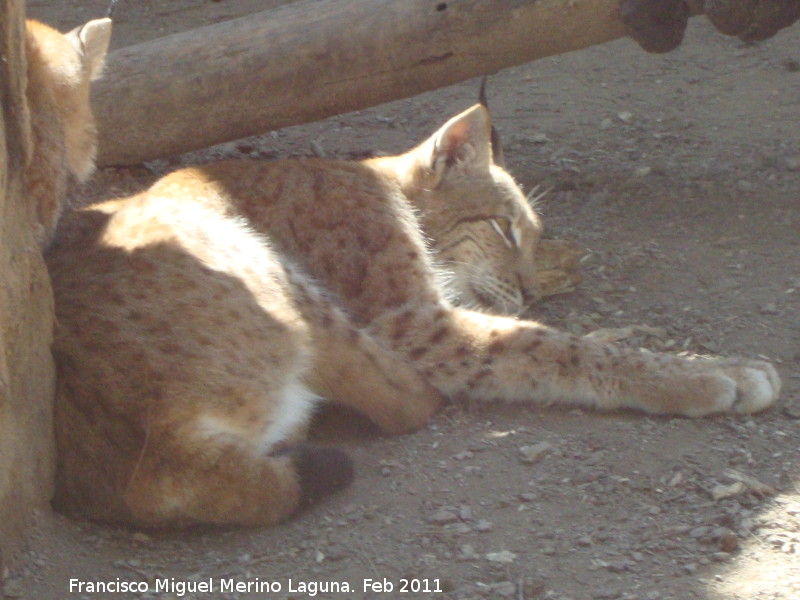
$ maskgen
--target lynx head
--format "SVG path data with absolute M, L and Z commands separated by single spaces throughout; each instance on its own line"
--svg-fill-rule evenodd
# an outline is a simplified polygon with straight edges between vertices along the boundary
M 79 181 L 84 182 L 94 170 L 97 141 L 97 132 L 90 106 L 89 94 L 90 82 L 101 74 L 111 34 L 111 19 L 103 18 L 90 21 L 66 34 L 62 34 L 48 26 L 33 20 L 26 21 L 26 56 L 28 67 L 28 82 L 26 93 L 33 143 L 32 154 L 27 169 L 27 194 L 37 206 L 41 243 L 46 244 L 60 216 L 67 171 Z
M 534 264 L 534 258 L 542 230 L 542 224 L 520 189 L 503 167 L 499 143 L 494 144 L 489 114 L 485 106 L 478 104 L 451 119 L 430 138 L 408 153 L 395 159 L 395 168 L 406 195 L 419 212 L 423 230 L 430 237 L 434 258 L 449 275 L 448 287 L 456 303 L 466 307 L 514 315 L 521 313 L 529 303 L 541 297 L 541 287 Z

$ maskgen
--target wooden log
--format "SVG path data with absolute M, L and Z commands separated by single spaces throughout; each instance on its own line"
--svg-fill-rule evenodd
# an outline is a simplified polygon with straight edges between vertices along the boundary
M 47 507 L 52 490 L 52 478 L 55 461 L 52 428 L 52 411 L 54 371 L 50 348 L 53 326 L 53 306 L 49 278 L 33 232 L 34 208 L 23 193 L 26 159 L 31 153 L 31 130 L 26 109 L 25 92 L 27 82 L 24 52 L 24 0 L 0 0 L 0 145 L 0 580 L 32 521 L 33 510 Z
M 120 49 L 109 56 L 105 78 L 95 86 L 94 104 L 100 127 L 100 165 L 129 164 L 188 151 L 274 129 L 319 119 L 406 97 L 540 58 L 603 43 L 625 35 L 617 0 L 305 0 L 260 13 Z

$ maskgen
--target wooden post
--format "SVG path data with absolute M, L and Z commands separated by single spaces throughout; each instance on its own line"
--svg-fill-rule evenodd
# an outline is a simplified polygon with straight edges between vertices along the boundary
M 0 0 L 0 575 L 11 559 L 32 518 L 32 509 L 45 507 L 51 495 L 54 460 L 54 446 L 52 437 L 52 409 L 54 372 L 50 350 L 53 322 L 52 295 L 46 269 L 33 234 L 34 208 L 23 197 L 24 171 L 31 141 L 24 94 L 27 79 L 24 52 L 24 2 L 20 0 Z
M 290 125 L 306 122 L 414 95 L 517 64 L 605 42 L 625 35 L 617 0 L 312 0 L 296 2 L 271 10 L 118 50 L 110 55 L 105 77 L 95 86 L 94 105 L 100 128 L 100 165 L 128 164 L 187 151 Z

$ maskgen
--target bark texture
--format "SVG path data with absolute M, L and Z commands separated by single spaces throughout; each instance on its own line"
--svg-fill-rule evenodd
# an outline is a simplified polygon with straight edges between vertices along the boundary
M 34 209 L 26 204 L 23 191 L 23 176 L 31 141 L 25 101 L 26 70 L 23 53 L 24 7 L 22 0 L 0 0 L 0 154 L 0 574 L 10 561 L 30 524 L 34 509 L 45 506 L 52 492 L 54 453 L 51 422 L 54 372 L 50 350 L 53 320 L 52 294 L 46 269 L 33 234 Z

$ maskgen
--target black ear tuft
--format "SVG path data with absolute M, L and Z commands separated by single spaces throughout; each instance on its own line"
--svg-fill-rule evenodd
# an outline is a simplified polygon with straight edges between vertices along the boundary
M 491 135 L 492 157 L 493 163 L 501 167 L 505 167 L 504 155 L 499 134 L 493 124 L 491 126 Z M 487 111 L 489 110 L 488 103 L 486 96 L 486 84 L 488 79 L 488 75 L 484 75 L 481 81 L 479 93 L 479 102 Z
M 113 19 L 113 13 L 117 4 L 118 0 L 111 0 L 106 16 L 106 18 Z
M 486 96 L 486 86 L 488 78 L 488 75 L 484 75 L 481 80 L 479 92 L 479 103 L 483 106 L 488 110 L 488 104 Z

